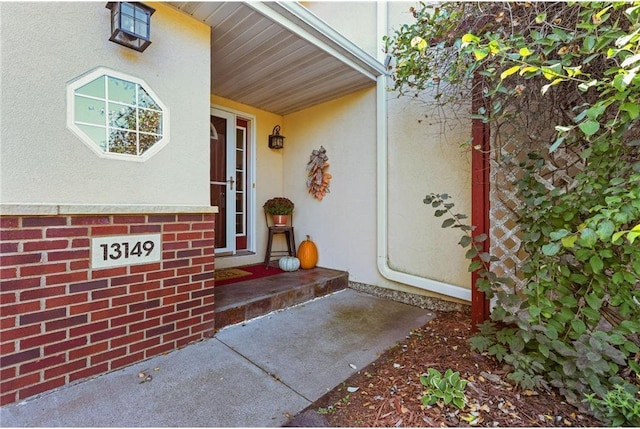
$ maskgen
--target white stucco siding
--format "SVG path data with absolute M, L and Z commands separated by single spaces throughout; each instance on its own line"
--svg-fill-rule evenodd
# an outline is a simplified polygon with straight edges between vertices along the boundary
M 471 154 L 460 147 L 469 137 L 470 123 L 429 124 L 424 118 L 425 105 L 407 103 L 405 99 L 395 99 L 390 93 L 388 133 L 388 263 L 391 269 L 459 286 L 468 286 L 470 279 L 467 270 L 468 263 L 464 257 L 465 249 L 458 245 L 462 233 L 459 229 L 441 228 L 442 221 L 450 216 L 435 217 L 433 208 L 423 203 L 425 196 L 431 193 L 446 193 L 451 196 L 450 202 L 455 204 L 453 213 L 463 213 L 471 217 L 470 199 L 471 195 Z
M 398 98 L 396 92 L 388 92 L 388 186 L 389 190 L 388 255 L 389 266 L 395 270 L 463 287 L 470 287 L 470 275 L 467 270 L 468 262 L 464 257 L 465 249 L 458 245 L 461 235 L 460 229 L 440 228 L 445 217 L 435 217 L 433 208 L 423 203 L 424 196 L 431 193 L 447 193 L 455 205 L 454 213 L 463 213 L 471 217 L 471 153 L 462 147 L 470 138 L 471 122 L 464 111 L 452 112 L 434 112 L 423 101 L 407 96 Z M 389 23 L 389 34 L 402 25 L 414 21 L 408 9 L 419 4 L 410 2 L 388 2 L 387 6 Z M 394 84 L 389 80 L 389 87 Z
M 166 204 L 209 205 L 209 144 L 210 28 L 159 3 L 148 3 L 157 10 L 152 17 L 150 47 L 142 54 L 110 42 L 110 12 L 102 2 L 1 2 L 0 7 L 0 49 L 1 91 L 0 198 L 3 203 L 86 204 Z M 144 163 L 100 158 L 66 127 L 66 87 L 69 82 L 100 65 L 144 80 L 168 107 L 170 118 L 169 144 Z
M 377 50 L 376 29 L 376 14 L 377 7 L 376 2 L 370 1 L 359 1 L 355 2 L 341 1 L 338 3 L 330 1 L 321 1 L 319 2 L 301 2 L 304 6 L 352 42 L 375 58 L 378 54 Z
M 375 264 L 376 256 L 376 166 L 375 89 L 369 89 L 289 115 L 284 118 L 287 135 L 284 152 L 285 162 L 285 192 L 296 203 L 295 222 L 296 237 L 299 244 L 308 233 L 319 248 L 319 266 L 350 271 L 350 280 L 375 284 L 380 280 Z M 312 150 L 319 149 L 321 145 L 326 149 L 329 165 L 328 171 L 332 176 L 329 193 L 321 202 L 311 196 L 306 187 L 307 173 L 306 169 Z
M 318 247 L 320 255 L 319 265 L 350 271 L 350 280 L 397 290 L 430 295 L 434 293 L 406 284 L 392 281 L 382 276 L 377 267 L 377 221 L 384 218 L 385 213 L 377 213 L 376 206 L 379 197 L 376 188 L 377 169 L 376 92 L 370 89 L 284 117 L 288 143 L 284 151 L 285 163 L 285 191 L 296 203 L 296 233 L 299 242 L 309 233 Z M 456 204 L 456 211 L 471 214 L 471 163 L 469 153 L 460 147 L 470 136 L 470 122 L 429 125 L 424 116 L 430 114 L 421 103 L 413 104 L 409 98 L 398 98 L 390 91 L 386 96 L 388 149 L 385 158 L 388 174 L 386 186 L 388 200 L 386 229 L 388 266 L 393 270 L 465 288 L 471 283 L 463 250 L 458 244 L 460 231 L 440 228 L 443 219 L 434 217 L 432 209 L 422 202 L 429 192 L 448 193 Z M 321 146 L 326 147 L 332 176 L 331 192 L 321 203 L 308 195 L 305 185 L 307 174 L 305 168 L 312 150 Z M 397 4 L 390 1 L 388 8 L 389 30 L 411 18 L 408 12 L 410 3 Z M 358 29 L 368 18 L 362 14 L 362 21 L 352 20 L 349 27 Z M 327 22 L 338 26 L 341 18 L 330 19 L 330 9 L 325 9 Z M 320 8 L 314 4 L 311 9 L 325 20 Z M 333 9 L 334 15 L 344 15 Z
M 301 242 L 308 233 L 319 248 L 319 265 L 349 271 L 352 281 L 416 293 L 426 293 L 413 287 L 389 281 L 380 275 L 376 266 L 376 223 L 379 215 L 376 211 L 376 173 L 375 90 L 365 90 L 349 96 L 286 116 L 283 129 L 287 129 L 287 142 L 284 150 L 285 166 L 284 193 L 296 203 L 295 222 L 297 241 Z M 392 269 L 464 287 L 470 286 L 464 250 L 458 245 L 458 230 L 441 229 L 442 218 L 434 218 L 432 209 L 422 203 L 428 192 L 449 193 L 454 199 L 460 212 L 470 213 L 470 161 L 459 146 L 469 132 L 461 126 L 442 137 L 439 127 L 430 127 L 417 123 L 422 111 L 399 100 L 389 98 L 389 146 L 387 162 L 389 174 L 388 247 L 389 265 Z M 321 144 L 326 148 L 330 166 L 328 171 L 332 176 L 330 192 L 321 202 L 308 194 L 305 184 L 307 178 L 306 165 L 313 149 L 318 149 Z

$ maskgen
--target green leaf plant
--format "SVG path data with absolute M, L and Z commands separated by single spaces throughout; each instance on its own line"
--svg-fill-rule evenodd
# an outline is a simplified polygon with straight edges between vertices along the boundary
M 537 135 L 533 128 L 523 137 L 533 141 L 531 153 L 518 159 L 514 181 L 520 204 L 513 211 L 519 227 L 524 261 L 518 270 L 522 286 L 516 287 L 511 279 L 500 278 L 490 270 L 493 257 L 481 250 L 486 236 L 472 234 L 473 227 L 464 223 L 466 216 L 455 212 L 447 194 L 430 194 L 424 200 L 443 221 L 442 228 L 457 228 L 463 233 L 459 244 L 468 249 L 469 270 L 481 274 L 477 287 L 492 299 L 491 320 L 479 326 L 480 333 L 470 340 L 473 347 L 511 366 L 510 379 L 526 388 L 557 388 L 569 402 L 584 409 L 588 405 L 592 413 L 611 425 L 637 424 L 634 413 L 640 380 L 640 146 L 640 2 L 615 2 L 445 3 L 433 8 L 424 4 L 411 10 L 417 22 L 404 26 L 385 39 L 388 51 L 396 58 L 392 69 L 394 89 L 401 95 L 425 93 L 436 106 L 463 106 L 473 92 L 481 91 L 485 104 L 469 118 L 480 119 L 493 131 L 506 127 L 527 129 L 536 123 L 550 132 Z M 543 177 L 554 151 L 566 150 L 576 152 L 580 166 L 571 171 L 571 181 L 551 188 Z M 529 106 L 543 106 L 538 112 L 553 112 L 552 116 L 532 113 L 522 122 L 521 108 L 508 108 L 528 96 Z
M 426 406 L 430 406 L 439 403 L 446 405 L 451 405 L 459 409 L 463 409 L 466 405 L 467 400 L 464 391 L 468 382 L 467 380 L 461 378 L 459 372 L 453 372 L 452 369 L 447 369 L 444 374 L 433 368 L 428 368 L 427 373 L 420 376 L 420 382 L 426 389 L 422 397 L 422 403 Z
M 627 426 L 640 427 L 640 402 L 637 398 L 637 393 L 620 385 L 617 385 L 606 394 L 604 399 L 595 398 L 595 394 L 587 394 L 584 401 L 588 403 L 598 416 L 604 420 L 608 420 L 612 426 L 618 427 L 621 426 Z

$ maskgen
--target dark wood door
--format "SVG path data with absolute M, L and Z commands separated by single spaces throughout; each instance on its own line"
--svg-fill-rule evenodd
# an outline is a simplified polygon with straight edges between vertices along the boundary
M 211 116 L 210 161 L 210 197 L 212 206 L 217 206 L 219 210 L 215 217 L 215 249 L 227 248 L 227 238 L 228 234 L 227 227 L 227 150 L 226 143 L 227 129 L 227 120 L 216 116 Z

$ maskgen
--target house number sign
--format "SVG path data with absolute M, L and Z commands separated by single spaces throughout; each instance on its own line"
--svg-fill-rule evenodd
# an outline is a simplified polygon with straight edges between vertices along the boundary
M 161 234 L 145 234 L 143 235 L 132 235 L 100 237 L 92 238 L 91 243 L 91 267 L 95 269 L 138 264 L 157 262 L 161 260 Z

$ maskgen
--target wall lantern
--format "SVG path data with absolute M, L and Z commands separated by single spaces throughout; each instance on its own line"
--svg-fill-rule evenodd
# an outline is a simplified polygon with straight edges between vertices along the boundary
M 279 134 L 280 130 L 280 126 L 276 125 L 273 130 L 272 133 L 274 134 L 269 135 L 269 148 L 276 149 L 282 149 L 285 137 Z
M 142 53 L 151 43 L 150 38 L 150 30 L 151 16 L 156 10 L 141 3 L 133 2 L 107 2 L 106 7 L 111 10 L 111 36 L 109 40 Z

